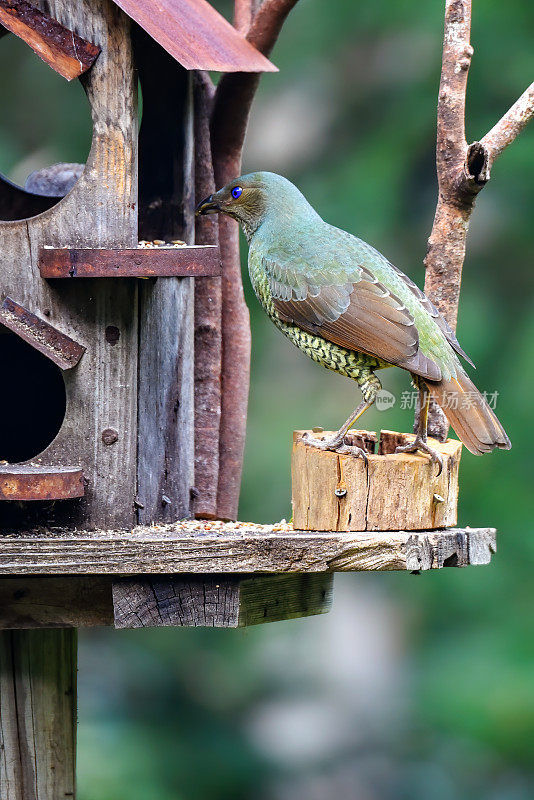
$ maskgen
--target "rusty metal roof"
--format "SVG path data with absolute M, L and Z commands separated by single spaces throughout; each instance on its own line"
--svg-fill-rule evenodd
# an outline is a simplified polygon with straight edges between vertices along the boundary
M 115 0 L 116 4 L 183 66 L 187 69 L 197 69 L 227 72 L 274 72 L 278 69 L 255 48 L 221 15 L 205 0 Z

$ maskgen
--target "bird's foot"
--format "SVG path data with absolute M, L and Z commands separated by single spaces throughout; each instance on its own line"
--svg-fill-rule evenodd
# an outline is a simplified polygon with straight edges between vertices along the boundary
M 321 439 L 316 438 L 308 433 L 304 433 L 300 440 L 307 446 L 314 447 L 323 451 L 328 451 L 335 452 L 342 455 L 351 455 L 362 458 L 366 464 L 368 463 L 367 452 L 359 447 L 351 445 L 345 444 L 344 436 L 337 434 L 329 438 Z
M 431 462 L 438 464 L 438 471 L 436 477 L 441 474 L 443 467 L 443 460 L 441 455 L 434 449 L 429 446 L 427 442 L 422 439 L 419 435 L 414 440 L 406 445 L 398 446 L 395 451 L 397 453 L 411 453 L 419 451 L 430 456 Z

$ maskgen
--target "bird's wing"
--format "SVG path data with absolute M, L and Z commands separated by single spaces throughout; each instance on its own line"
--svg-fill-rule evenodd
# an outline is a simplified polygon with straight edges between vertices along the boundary
M 465 352 L 459 343 L 453 331 L 445 319 L 439 312 L 437 308 L 413 281 L 394 265 L 390 265 L 409 288 L 425 309 L 433 318 L 445 336 L 452 348 L 474 368 L 476 368 L 472 360 Z
M 419 350 L 419 336 L 414 319 L 402 301 L 379 281 L 369 268 L 362 266 L 340 267 L 336 264 L 311 264 L 304 270 L 271 253 L 262 257 L 262 267 L 267 276 L 275 309 L 283 320 L 348 349 L 364 352 L 390 363 L 403 367 L 420 376 L 437 381 L 442 377 L 439 367 Z

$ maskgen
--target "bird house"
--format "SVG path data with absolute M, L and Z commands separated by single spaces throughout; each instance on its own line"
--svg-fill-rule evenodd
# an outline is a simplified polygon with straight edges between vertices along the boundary
M 27 42 L 50 66 L 68 79 L 81 77 L 92 110 L 93 144 L 83 172 L 66 197 L 52 197 L 26 191 L 3 179 L 0 183 L 0 248 L 2 358 L 18 363 L 18 373 L 32 375 L 31 381 L 10 382 L 8 402 L 9 428 L 0 445 L 0 458 L 10 463 L 1 468 L 0 497 L 13 503 L 6 524 L 27 527 L 30 508 L 36 525 L 75 528 L 127 529 L 137 524 L 189 517 L 193 476 L 193 278 L 220 275 L 220 259 L 216 245 L 194 244 L 194 158 L 192 69 L 248 71 L 272 69 L 272 65 L 206 2 L 169 3 L 164 13 L 153 3 L 54 3 L 47 13 L 22 1 L 0 3 L 0 23 Z M 138 81 L 143 99 L 142 125 L 138 133 Z M 139 240 L 156 240 L 161 246 L 139 247 Z

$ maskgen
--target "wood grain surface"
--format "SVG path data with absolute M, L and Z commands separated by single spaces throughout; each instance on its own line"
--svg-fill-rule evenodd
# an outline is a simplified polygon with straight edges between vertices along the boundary
M 429 440 L 443 458 L 443 469 L 438 476 L 436 464 L 432 464 L 428 456 L 421 454 L 394 453 L 395 447 L 413 439 L 413 435 L 387 431 L 381 431 L 379 453 L 368 452 L 367 462 L 353 455 L 343 455 L 307 446 L 300 440 L 304 431 L 295 431 L 292 458 L 292 487 L 293 519 L 295 527 L 305 530 L 358 531 L 369 530 L 426 530 L 443 528 L 457 523 L 458 472 L 462 446 L 460 442 L 450 439 L 443 443 L 433 440 Z M 367 431 L 349 432 L 358 439 L 367 436 Z M 318 438 L 331 436 L 330 432 L 308 433 Z
M 40 247 L 115 248 L 137 246 L 137 84 L 130 37 L 130 21 L 111 0 L 52 0 L 51 4 L 40 0 L 36 4 L 69 29 L 76 29 L 83 37 L 102 46 L 101 55 L 83 79 L 93 116 L 94 132 L 91 151 L 84 172 L 70 193 L 51 209 L 33 218 L 0 223 L 2 291 L 87 349 L 76 368 L 64 373 L 67 398 L 67 413 L 62 428 L 50 446 L 40 455 L 42 462 L 53 466 L 82 465 L 88 482 L 84 498 L 76 503 L 57 504 L 53 512 L 57 522 L 84 527 L 130 527 L 136 522 L 134 504 L 136 489 L 137 419 L 138 280 L 124 279 L 113 281 L 63 281 L 61 286 L 42 280 L 37 266 Z M 112 447 L 104 443 L 101 433 L 110 427 L 117 431 L 118 437 Z M 112 344 L 106 334 L 112 328 L 119 333 Z M 49 520 L 43 513 L 42 525 Z
M 0 797 L 4 800 L 58 800 L 75 796 L 75 787 L 77 635 L 75 630 L 20 630 L 0 632 L 0 639 Z
M 100 53 L 101 48 L 82 38 L 50 16 L 24 0 L 0 0 L 0 24 L 26 42 L 43 61 L 68 80 L 79 77 L 91 67 Z
M 167 278 L 139 282 L 139 346 L 137 470 L 136 516 L 139 522 L 168 521 L 191 516 L 191 492 L 194 482 L 194 284 L 193 278 Z M 135 29 L 135 57 L 144 99 L 143 116 L 139 139 L 139 229 L 141 238 L 180 239 L 191 244 L 194 238 L 193 120 L 191 76 L 141 30 Z
M 317 574 L 249 576 L 229 575 L 199 576 L 183 575 L 118 579 L 113 582 L 113 595 L 115 628 L 129 628 L 169 626 L 182 627 L 242 627 L 318 614 L 327 612 L 331 605 L 333 578 L 332 574 L 316 573 Z
M 113 625 L 112 576 L 70 576 L 66 577 L 46 576 L 4 577 L 0 577 L 0 629 L 69 628 L 104 626 Z
M 489 563 L 496 548 L 496 531 L 491 528 L 451 528 L 433 531 L 342 532 L 308 532 L 292 530 L 290 526 L 264 526 L 239 523 L 204 526 L 199 522 L 140 527 L 128 532 L 112 530 L 107 531 L 31 533 L 2 536 L 0 540 L 0 575 L 25 575 L 211 573 L 287 573 L 359 571 L 418 570 Z

